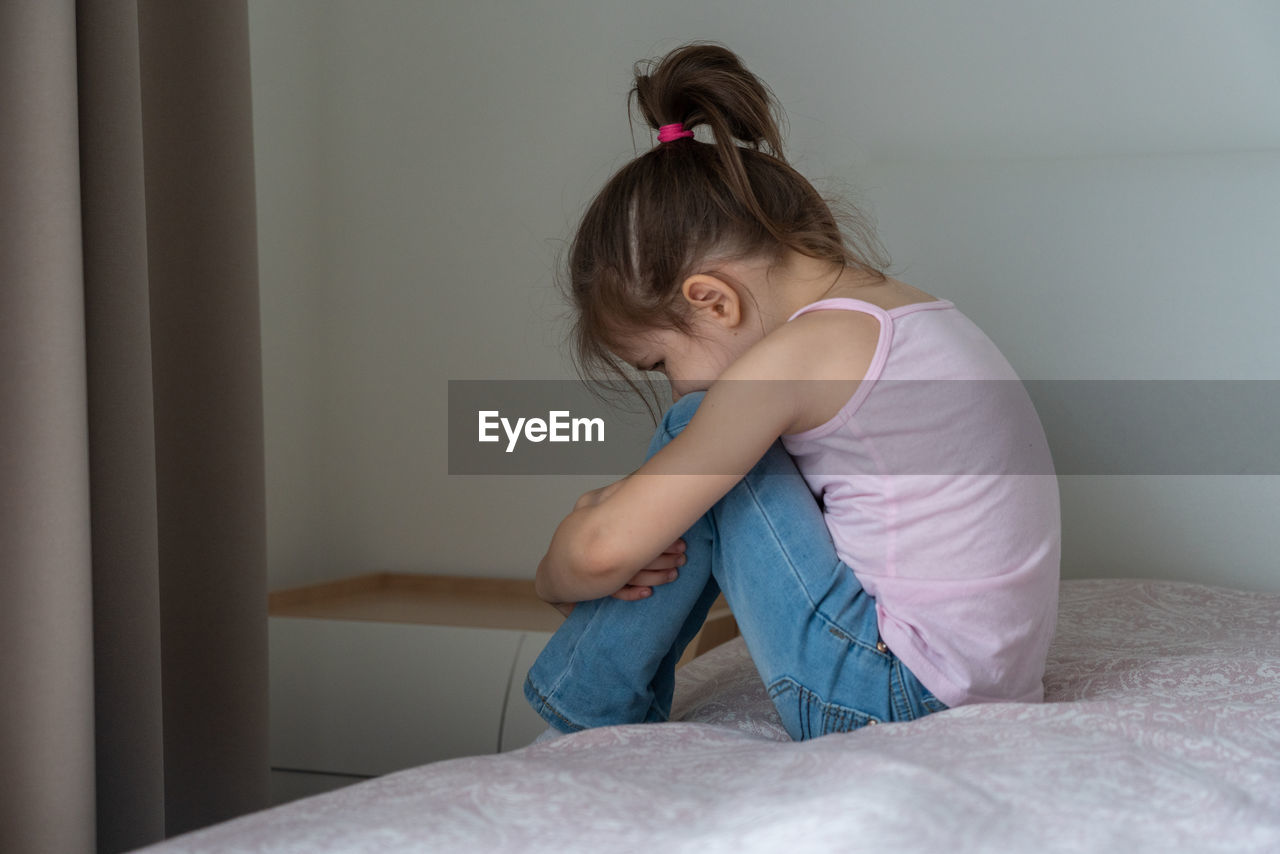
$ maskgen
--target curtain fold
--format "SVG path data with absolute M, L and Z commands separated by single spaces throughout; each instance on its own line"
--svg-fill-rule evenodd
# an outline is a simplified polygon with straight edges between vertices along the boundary
M 124 851 L 268 805 L 265 508 L 247 11 L 244 0 L 7 0 L 0 4 L 0 573 L 0 766 L 7 778 L 0 804 L 0 850 L 29 852 Z
M 82 851 L 93 842 L 94 750 L 92 628 L 85 353 L 81 267 L 74 10 L 58 4 L 0 3 L 0 284 L 0 563 L 4 574 L 0 605 L 0 684 L 5 695 L 0 707 L 0 733 L 6 793 L 0 800 L 0 851 Z
M 144 0 L 138 3 L 146 177 L 147 233 L 154 382 L 164 705 L 166 832 L 171 835 L 267 805 L 269 785 L 266 586 L 265 479 L 248 18 L 246 0 Z
M 135 0 L 84 3 L 78 12 L 78 28 L 95 36 L 80 38 L 78 59 L 82 216 L 88 386 L 94 594 L 96 715 L 98 733 L 96 776 L 98 838 L 105 850 L 122 850 L 164 837 L 165 819 L 161 637 L 154 416 L 148 277 L 140 64 Z

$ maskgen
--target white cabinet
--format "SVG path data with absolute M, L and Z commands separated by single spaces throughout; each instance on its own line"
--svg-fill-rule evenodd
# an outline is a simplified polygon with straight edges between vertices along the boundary
M 559 613 L 535 598 L 530 582 L 382 574 L 272 594 L 269 623 L 271 761 L 273 772 L 273 800 L 277 803 L 382 774 L 443 759 L 515 749 L 529 744 L 546 726 L 522 697 L 524 675 L 561 620 Z
M 272 593 L 269 600 L 270 725 L 273 804 L 323 792 L 375 776 L 439 760 L 511 750 L 526 746 L 547 727 L 522 696 L 524 679 L 531 665 L 562 621 L 560 613 L 535 597 L 532 581 L 381 573 Z M 736 634 L 732 616 L 721 599 L 713 608 L 705 626 L 686 651 L 682 663 Z

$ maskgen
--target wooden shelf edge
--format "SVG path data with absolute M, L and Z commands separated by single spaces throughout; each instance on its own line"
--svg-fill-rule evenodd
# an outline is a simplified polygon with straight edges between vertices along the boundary
M 533 580 L 466 576 L 378 572 L 269 592 L 268 596 L 268 616 L 348 620 L 552 632 L 563 622 L 560 613 L 536 597 Z M 723 596 L 713 604 L 704 627 L 685 652 L 682 663 L 737 635 L 737 626 Z

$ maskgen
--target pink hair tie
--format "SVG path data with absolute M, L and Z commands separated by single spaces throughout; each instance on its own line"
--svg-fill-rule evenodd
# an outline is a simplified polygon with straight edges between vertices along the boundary
M 683 127 L 682 123 L 678 122 L 661 126 L 658 133 L 658 139 L 660 143 L 670 142 L 678 139 L 695 137 L 693 131 L 687 130 Z

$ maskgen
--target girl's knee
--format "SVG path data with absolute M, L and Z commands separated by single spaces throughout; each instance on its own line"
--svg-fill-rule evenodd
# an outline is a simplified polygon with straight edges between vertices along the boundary
M 701 390 L 680 397 L 667 409 L 654 433 L 647 451 L 646 460 L 655 454 L 688 425 L 705 393 Z
M 698 406 L 705 395 L 705 391 L 695 391 L 680 397 L 664 414 L 661 427 L 667 433 L 673 435 L 687 426 Z

